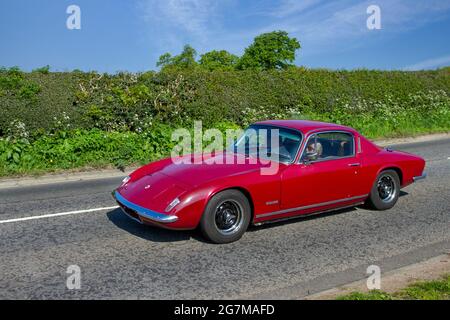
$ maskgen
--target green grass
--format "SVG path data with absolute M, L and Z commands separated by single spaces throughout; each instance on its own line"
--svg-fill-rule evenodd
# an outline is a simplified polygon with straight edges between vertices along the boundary
M 438 280 L 424 281 L 417 282 L 395 293 L 389 293 L 378 290 L 373 290 L 366 293 L 357 292 L 353 292 L 347 295 L 337 297 L 338 300 L 450 300 L 450 274 Z
M 13 139 L 0 139 L 0 177 L 32 175 L 38 175 L 66 170 L 71 171 L 77 171 L 108 168 L 114 168 L 123 169 L 130 166 L 137 166 L 169 156 L 175 142 L 171 142 L 171 127 L 161 127 L 139 133 L 135 132 L 109 132 L 96 129 L 84 130 L 60 131 L 54 134 L 42 136 L 34 140 L 25 138 Z M 417 126 L 415 133 L 423 133 Z M 229 126 L 219 128 L 223 131 Z M 442 132 L 442 130 L 437 130 L 433 132 Z M 386 135 L 377 135 L 378 138 Z M 204 147 L 209 143 L 205 142 Z
M 0 176 L 12 176 L 44 173 L 62 170 L 70 170 L 89 167 L 94 168 L 105 168 L 114 166 L 120 169 L 130 165 L 147 163 L 158 159 L 167 156 L 173 146 L 170 140 L 170 131 L 158 130 L 141 133 L 129 132 L 106 132 L 99 130 L 82 131 L 77 130 L 70 132 L 62 132 L 49 136 L 44 136 L 30 143 L 27 139 L 16 140 L 0 140 Z

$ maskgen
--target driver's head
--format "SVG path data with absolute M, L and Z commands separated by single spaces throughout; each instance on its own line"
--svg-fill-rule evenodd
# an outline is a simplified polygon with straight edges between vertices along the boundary
M 316 152 L 319 157 L 322 155 L 323 149 L 322 145 L 320 142 L 310 141 L 308 144 L 306 149 L 307 153 L 311 154 Z
M 308 153 L 314 153 L 315 151 L 315 141 L 313 140 L 311 141 L 309 141 L 306 149 Z

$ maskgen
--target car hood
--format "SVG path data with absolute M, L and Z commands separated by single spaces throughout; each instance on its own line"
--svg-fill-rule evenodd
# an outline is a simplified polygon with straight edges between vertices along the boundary
M 180 196 L 189 189 L 189 186 L 184 184 L 176 179 L 159 172 L 156 173 L 145 175 L 136 180 L 131 181 L 118 189 L 119 193 L 129 201 L 137 205 L 163 213 L 171 201 Z
M 244 161 L 243 155 L 229 154 L 232 164 L 222 163 L 213 163 L 214 157 L 209 158 L 209 162 L 201 162 L 200 164 L 190 163 L 173 163 L 172 161 L 157 171 L 145 174 L 136 179 L 131 181 L 118 189 L 121 195 L 129 201 L 141 206 L 160 212 L 164 212 L 166 208 L 171 201 L 198 186 L 211 181 L 224 179 L 231 176 L 247 174 L 271 165 L 269 163 L 265 164 L 258 163 L 252 164 Z M 216 156 L 223 158 L 222 154 Z M 193 159 L 191 155 L 188 159 Z

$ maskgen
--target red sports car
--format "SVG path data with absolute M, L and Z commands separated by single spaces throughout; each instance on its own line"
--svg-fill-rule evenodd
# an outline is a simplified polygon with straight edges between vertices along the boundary
M 426 176 L 424 172 L 425 160 L 411 154 L 378 147 L 353 129 L 345 126 L 321 122 L 297 120 L 260 121 L 246 129 L 242 137 L 235 142 L 231 148 L 218 154 L 212 154 L 209 159 L 227 157 L 227 162 L 176 163 L 170 158 L 148 164 L 133 172 L 112 195 L 126 214 L 137 222 L 172 229 L 194 229 L 199 227 L 206 238 L 215 243 L 226 243 L 238 240 L 250 224 L 254 225 L 365 204 L 377 210 L 385 210 L 393 207 L 398 200 L 400 189 Z M 261 132 L 277 132 L 277 148 L 270 149 L 269 142 L 252 138 Z M 269 161 L 250 161 L 265 155 L 278 155 Z M 272 165 L 275 160 L 277 170 L 269 174 L 262 171 Z

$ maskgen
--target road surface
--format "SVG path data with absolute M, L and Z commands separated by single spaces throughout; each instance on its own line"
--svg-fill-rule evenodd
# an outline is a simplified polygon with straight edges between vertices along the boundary
M 139 225 L 117 210 L 109 192 L 119 184 L 121 178 L 114 178 L 23 187 L 0 188 L 0 299 L 173 299 L 298 298 L 346 283 L 365 278 L 368 265 L 379 265 L 383 272 L 427 259 L 450 251 L 450 139 L 437 141 L 394 146 L 394 148 L 418 154 L 427 160 L 428 179 L 405 188 L 395 208 L 389 211 L 379 212 L 359 208 L 347 210 L 260 227 L 252 227 L 240 241 L 225 245 L 213 245 L 204 241 L 197 231 L 175 232 Z M 71 264 L 79 266 L 81 274 L 81 288 L 72 290 L 67 289 L 68 268 Z

